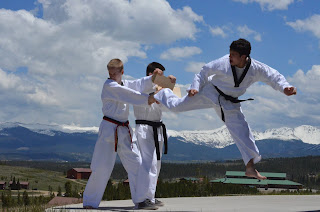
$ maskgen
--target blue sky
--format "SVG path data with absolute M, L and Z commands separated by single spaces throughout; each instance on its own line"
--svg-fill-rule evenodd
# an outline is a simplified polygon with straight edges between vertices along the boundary
M 16 121 L 26 123 L 63 124 L 86 127 L 99 125 L 101 118 L 101 106 L 100 97 L 102 85 L 107 76 L 106 64 L 111 59 L 117 57 L 125 61 L 125 79 L 134 79 L 143 77 L 148 63 L 155 61 L 162 63 L 166 68 L 165 75 L 171 74 L 177 77 L 177 82 L 183 92 L 193 80 L 194 74 L 199 72 L 203 65 L 228 53 L 230 43 L 240 37 L 248 39 L 252 46 L 251 57 L 276 69 L 286 77 L 290 83 L 298 88 L 298 96 L 288 97 L 263 84 L 256 84 L 249 88 L 245 96 L 254 98 L 255 101 L 242 103 L 243 110 L 251 127 L 255 130 L 262 130 L 281 127 L 296 127 L 302 125 L 320 126 L 320 82 L 320 4 L 318 0 L 284 0 L 280 1 L 270 0 L 167 0 L 97 0 L 93 1 L 75 0 L 0 0 L 0 122 Z M 223 125 L 213 110 L 200 110 L 179 114 L 165 113 L 163 118 L 169 129 L 180 130 L 206 130 L 218 128 Z

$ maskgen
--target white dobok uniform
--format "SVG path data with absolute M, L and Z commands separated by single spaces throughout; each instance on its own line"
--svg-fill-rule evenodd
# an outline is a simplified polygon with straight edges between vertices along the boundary
M 92 173 L 87 183 L 83 196 L 83 206 L 91 206 L 95 208 L 99 206 L 101 200 L 115 163 L 117 153 L 118 153 L 122 163 L 128 174 L 131 196 L 134 203 L 135 203 L 136 191 L 136 180 L 141 162 L 140 153 L 134 140 L 132 140 L 133 133 L 130 126 L 119 126 L 118 125 L 102 119 L 99 129 L 98 139 L 95 145 L 91 166 Z M 148 87 L 152 88 L 152 83 L 151 76 L 140 79 L 131 81 L 123 80 L 123 86 L 113 80 L 109 79 L 104 83 L 101 98 L 103 105 L 102 111 L 104 116 L 105 116 L 120 122 L 125 122 L 128 120 L 129 110 L 129 104 L 138 105 L 148 105 L 148 95 L 139 93 L 137 88 L 144 87 Z M 115 135 L 116 129 L 118 137 L 117 152 L 115 150 Z
M 220 117 L 224 114 L 225 123 L 242 156 L 245 166 L 252 158 L 254 163 L 260 162 L 261 158 L 253 136 L 249 126 L 242 112 L 240 103 L 234 103 L 228 100 L 218 92 L 215 86 L 226 95 L 228 95 L 236 98 L 244 94 L 247 88 L 257 81 L 263 82 L 269 85 L 273 88 L 283 93 L 285 87 L 292 87 L 281 74 L 276 70 L 256 60 L 252 59 L 248 70 L 242 81 L 242 82 L 238 80 L 243 73 L 245 68 L 242 69 L 235 67 L 236 76 L 235 77 L 229 60 L 229 55 L 225 55 L 225 56 L 211 62 L 204 66 L 199 74 L 196 74 L 193 82 L 188 90 L 195 89 L 200 92 L 192 97 L 187 96 L 180 98 L 174 95 L 170 89 L 163 89 L 155 95 L 156 99 L 172 111 L 179 112 L 197 109 L 207 108 L 211 105 Z M 235 87 L 236 82 L 240 82 L 239 87 Z
M 142 202 L 146 199 L 150 199 L 153 203 L 155 200 L 155 194 L 157 183 L 158 177 L 160 172 L 161 164 L 161 160 L 164 142 L 164 132 L 161 126 L 156 128 L 157 132 L 156 132 L 159 145 L 159 152 L 160 160 L 157 159 L 156 149 L 155 145 L 153 127 L 147 124 L 136 124 L 135 135 L 140 151 L 142 162 L 138 175 L 137 184 L 137 192 L 136 194 L 138 202 Z M 143 120 L 155 122 L 162 122 L 162 111 L 163 109 L 167 110 L 163 105 L 154 103 L 148 107 L 138 106 L 134 106 L 134 113 L 136 120 Z M 151 93 L 155 91 L 155 89 L 143 90 L 145 91 L 140 90 L 138 91 L 145 93 Z

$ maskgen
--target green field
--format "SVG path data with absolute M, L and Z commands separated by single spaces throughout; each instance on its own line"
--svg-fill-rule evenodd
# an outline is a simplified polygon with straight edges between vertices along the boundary
M 72 188 L 77 187 L 81 192 L 85 187 L 86 181 L 80 180 L 73 180 L 69 179 L 61 172 L 39 169 L 23 167 L 0 165 L 0 181 L 4 181 L 8 183 L 14 176 L 16 181 L 19 179 L 20 182 L 25 181 L 29 181 L 29 190 L 43 190 L 48 191 L 50 185 L 55 193 L 58 191 L 59 185 L 64 193 L 65 191 L 65 183 L 69 181 L 72 183 Z

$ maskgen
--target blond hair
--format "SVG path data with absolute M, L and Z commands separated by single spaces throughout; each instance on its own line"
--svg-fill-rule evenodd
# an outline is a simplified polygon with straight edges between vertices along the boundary
M 114 68 L 122 70 L 123 68 L 123 63 L 120 59 L 116 58 L 115 59 L 111 59 L 108 64 L 107 66 L 108 70 L 112 69 L 116 69 Z

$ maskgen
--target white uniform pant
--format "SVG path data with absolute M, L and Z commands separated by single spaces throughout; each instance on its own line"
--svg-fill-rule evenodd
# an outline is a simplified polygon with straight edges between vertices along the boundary
M 239 103 L 233 103 L 225 99 L 221 95 L 220 100 L 224 112 L 225 118 L 225 124 L 230 133 L 242 156 L 245 166 L 252 158 L 254 163 L 258 162 L 262 159 L 260 155 L 250 128 L 243 114 Z M 169 89 L 163 89 L 158 92 L 154 97 L 165 106 L 169 109 L 174 112 L 180 112 L 208 108 L 214 108 L 219 117 L 221 118 L 221 112 L 220 107 L 218 102 L 219 94 L 211 84 L 207 84 L 200 92 L 192 97 L 186 96 L 179 98 Z
M 135 142 L 131 143 L 131 139 L 127 129 L 129 128 L 120 126 L 118 128 L 118 147 L 115 153 L 115 145 L 114 136 L 116 124 L 111 123 L 103 120 L 100 125 L 98 139 L 96 143 L 91 164 L 91 168 L 92 172 L 86 186 L 83 196 L 83 206 L 91 206 L 95 208 L 98 208 L 114 166 L 117 154 L 118 153 L 122 163 L 124 167 L 128 174 L 131 196 L 134 203 L 135 203 L 136 191 L 136 181 L 138 173 L 139 168 L 141 163 L 141 159 L 139 151 Z M 130 127 L 131 135 L 133 130 Z
M 142 162 L 139 170 L 137 182 L 137 191 L 136 189 L 137 202 L 141 202 L 146 199 L 150 199 L 153 203 L 155 200 L 155 195 L 158 178 L 160 172 L 161 166 L 161 160 L 158 160 L 157 159 L 155 144 L 154 142 L 153 129 L 151 126 L 140 124 L 136 125 L 136 133 L 135 133 L 140 151 Z M 163 146 L 164 142 L 162 127 L 157 127 L 160 153 L 160 159 L 161 159 L 163 150 Z

